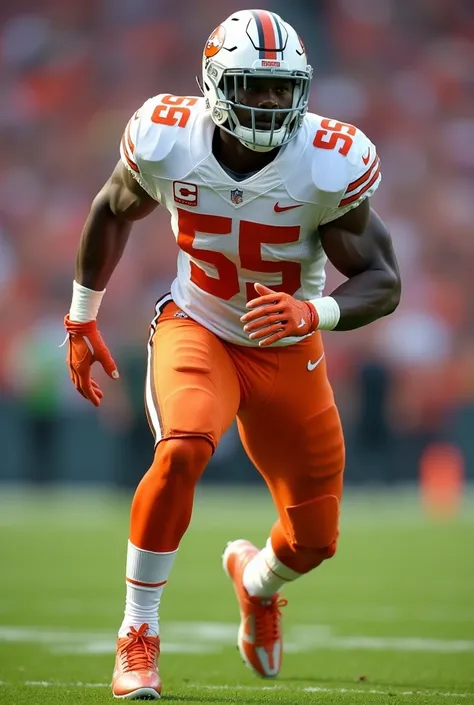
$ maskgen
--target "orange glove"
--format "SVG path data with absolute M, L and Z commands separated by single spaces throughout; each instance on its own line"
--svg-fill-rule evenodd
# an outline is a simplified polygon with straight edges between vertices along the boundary
M 63 321 L 68 333 L 68 355 L 67 359 L 73 384 L 82 396 L 91 401 L 95 406 L 99 406 L 103 393 L 98 385 L 90 376 L 91 365 L 95 362 L 100 362 L 106 373 L 113 379 L 118 379 L 119 375 L 116 365 L 97 328 L 96 320 L 84 323 L 70 321 L 68 314 Z
M 257 282 L 254 286 L 260 296 L 248 302 L 246 307 L 252 310 L 242 316 L 240 320 L 244 323 L 244 331 L 248 333 L 251 340 L 259 340 L 259 347 L 266 347 L 286 337 L 295 336 L 303 336 L 316 330 L 319 324 L 319 317 L 313 304 L 307 301 L 300 301 L 285 292 L 277 292 Z

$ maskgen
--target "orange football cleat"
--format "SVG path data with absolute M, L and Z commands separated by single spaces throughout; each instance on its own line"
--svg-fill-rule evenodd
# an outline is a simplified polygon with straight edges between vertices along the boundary
M 117 639 L 117 652 L 115 666 L 112 681 L 112 691 L 115 698 L 134 700 L 152 700 L 161 698 L 162 684 L 158 673 L 157 662 L 160 651 L 160 640 L 158 636 L 147 636 L 148 624 L 144 623 L 136 630 L 133 626 L 126 637 Z
M 233 582 L 239 605 L 241 617 L 241 621 L 238 633 L 238 647 L 245 663 L 257 674 L 266 678 L 272 678 L 277 676 L 281 668 L 283 647 L 280 608 L 287 604 L 287 599 L 281 599 L 278 593 L 269 598 L 250 597 L 243 584 L 243 578 L 244 568 L 259 551 L 253 544 L 245 540 L 237 540 L 228 544 L 223 554 L 223 565 L 224 569 Z

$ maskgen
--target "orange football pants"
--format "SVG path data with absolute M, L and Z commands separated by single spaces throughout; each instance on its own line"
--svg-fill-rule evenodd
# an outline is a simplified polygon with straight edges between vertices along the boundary
M 138 487 L 132 506 L 131 541 L 145 550 L 170 551 L 176 548 L 190 521 L 195 485 L 223 434 L 237 417 L 238 429 L 246 452 L 264 478 L 273 498 L 279 517 L 271 532 L 272 549 L 284 564 L 300 573 L 307 572 L 335 553 L 338 534 L 339 504 L 343 488 L 344 445 L 341 424 L 327 376 L 322 340 L 319 332 L 291 346 L 275 348 L 251 348 L 228 343 L 182 313 L 169 296 L 151 329 L 145 399 L 148 419 L 157 444 L 154 463 Z

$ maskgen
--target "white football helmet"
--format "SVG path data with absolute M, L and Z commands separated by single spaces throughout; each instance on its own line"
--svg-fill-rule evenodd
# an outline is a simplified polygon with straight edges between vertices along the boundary
M 276 14 L 265 10 L 243 10 L 233 14 L 214 30 L 205 46 L 203 56 L 203 92 L 215 124 L 235 136 L 248 148 L 258 151 L 268 151 L 285 144 L 295 137 L 300 128 L 307 109 L 311 80 L 313 71 L 307 60 L 305 48 L 296 31 Z M 294 83 L 292 107 L 288 109 L 268 109 L 272 114 L 269 129 L 256 129 L 256 114 L 264 112 L 262 108 L 251 107 L 235 102 L 239 84 L 245 88 L 249 76 L 266 77 L 270 75 L 290 80 Z M 250 127 L 242 126 L 235 112 L 235 108 L 250 110 Z M 277 114 L 286 114 L 282 125 L 276 125 Z

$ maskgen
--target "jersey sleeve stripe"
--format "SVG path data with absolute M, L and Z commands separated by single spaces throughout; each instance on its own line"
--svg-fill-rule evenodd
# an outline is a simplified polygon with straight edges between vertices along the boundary
M 348 185 L 346 192 L 346 195 L 360 187 L 370 176 L 374 168 L 375 167 L 379 167 L 380 161 L 379 157 L 376 156 L 371 165 L 365 173 L 356 180 Z
M 380 166 L 377 166 L 377 170 L 375 172 L 372 177 L 362 189 L 356 193 L 349 196 L 341 200 L 339 204 L 339 208 L 352 203 L 357 200 L 373 186 L 380 177 Z
M 130 150 L 131 156 L 134 156 L 135 148 L 135 146 L 131 138 L 130 123 L 132 121 L 129 121 L 125 129 L 126 142 Z
M 121 143 L 122 153 L 128 165 L 131 169 L 137 173 L 139 173 L 139 168 L 137 164 L 129 157 L 125 138 L 125 133 L 122 137 Z

